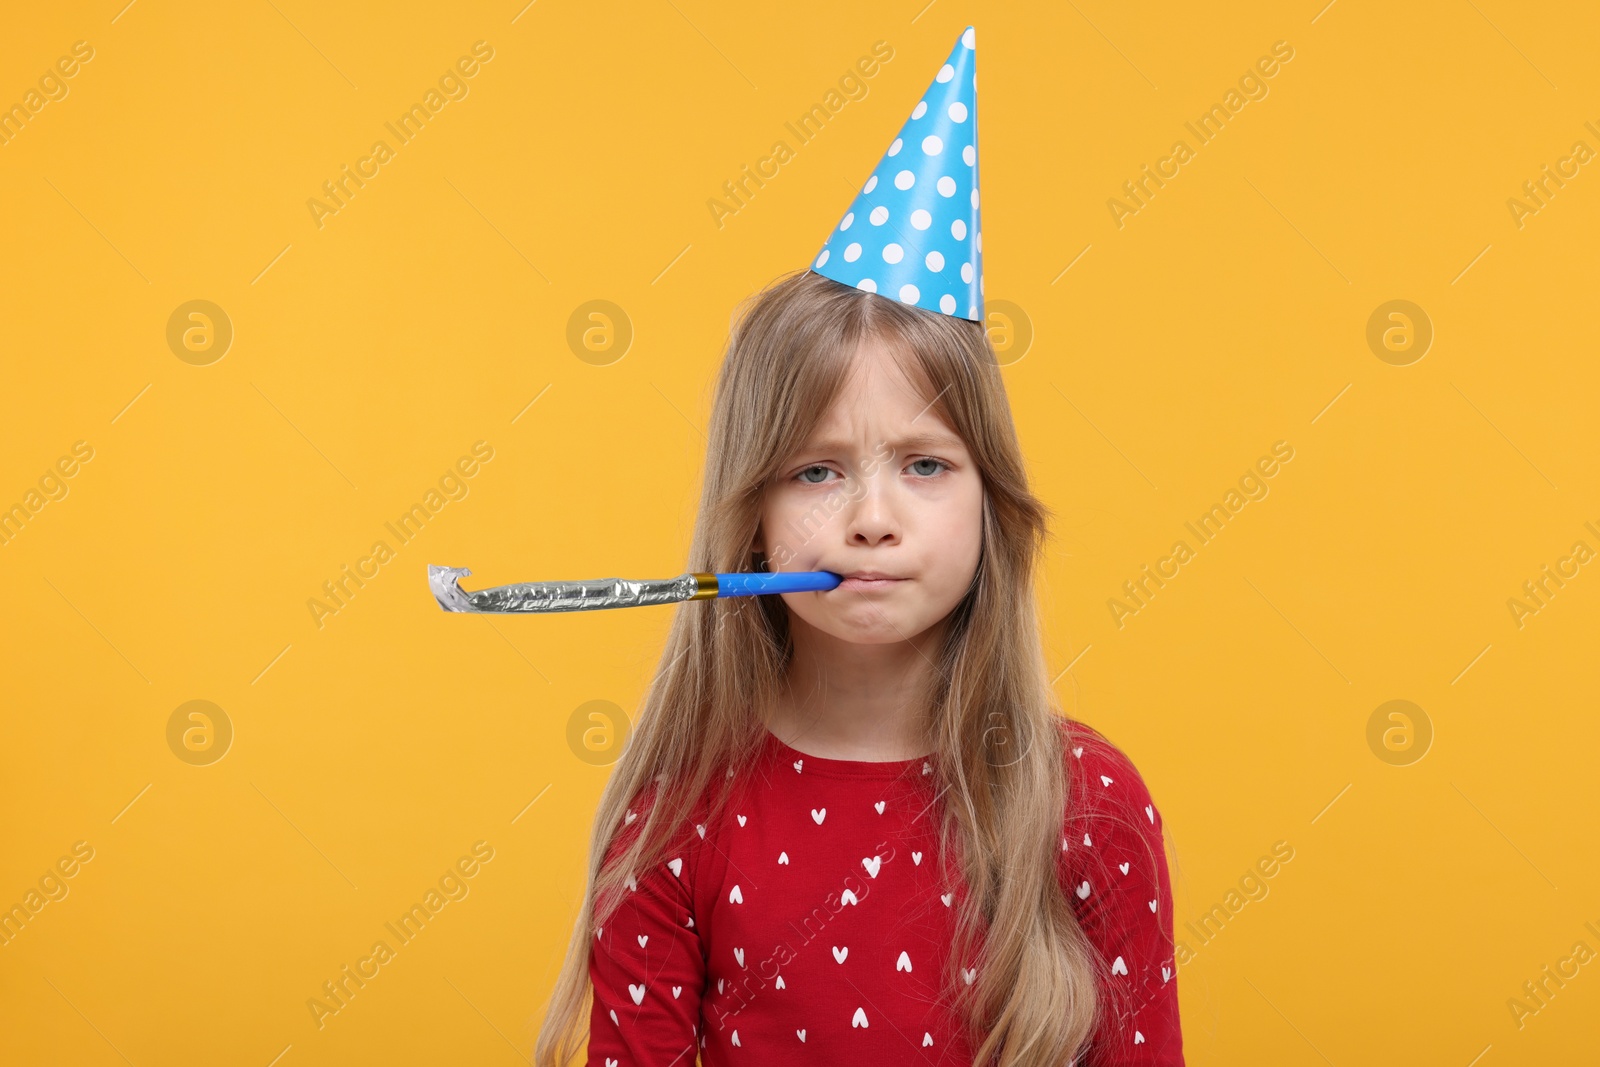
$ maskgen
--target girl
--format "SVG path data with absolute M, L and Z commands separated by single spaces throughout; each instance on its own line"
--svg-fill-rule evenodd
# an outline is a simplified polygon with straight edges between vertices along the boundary
M 598 804 L 583 908 L 534 1053 L 538 1067 L 566 1065 L 575 1053 L 589 985 L 588 1064 L 621 1067 L 813 1064 L 1182 1065 L 1170 902 L 1160 816 L 1133 764 L 1098 732 L 1056 714 L 1041 650 L 1032 584 L 1050 513 L 1030 492 L 996 358 L 981 322 L 930 312 L 804 270 L 767 287 L 736 320 L 716 390 L 701 504 L 690 556 L 693 571 L 827 570 L 852 577 L 828 592 L 711 600 L 679 607 L 635 730 Z

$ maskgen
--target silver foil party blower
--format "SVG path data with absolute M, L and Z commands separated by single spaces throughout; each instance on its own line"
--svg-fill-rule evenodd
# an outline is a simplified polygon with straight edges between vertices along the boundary
M 639 580 L 617 578 L 517 583 L 470 591 L 462 590 L 458 581 L 472 573 L 468 568 L 428 565 L 429 588 L 444 611 L 468 613 L 547 613 L 667 604 L 710 598 L 831 590 L 840 584 L 843 576 L 827 571 L 706 573 L 688 572 L 672 578 Z

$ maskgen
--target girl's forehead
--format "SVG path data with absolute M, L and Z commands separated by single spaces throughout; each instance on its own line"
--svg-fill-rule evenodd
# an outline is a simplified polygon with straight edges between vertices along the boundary
M 857 374 L 872 371 L 887 371 L 905 374 L 915 362 L 911 357 L 910 342 L 900 337 L 888 339 L 870 331 L 862 336 L 850 357 L 852 372 Z
M 841 396 L 807 436 L 803 448 L 819 451 L 848 451 L 860 447 L 871 449 L 885 442 L 899 451 L 922 449 L 956 449 L 964 447 L 961 437 L 939 414 L 931 403 L 919 393 L 906 392 L 893 403 L 883 403 L 882 398 L 861 395 Z
M 930 389 L 926 371 L 905 342 L 897 341 L 889 345 L 874 335 L 865 336 L 851 355 L 843 384 L 831 407 L 836 408 L 848 405 L 862 394 L 889 395 L 918 400 L 919 409 L 938 391 Z
M 942 393 L 929 382 L 923 366 L 898 338 L 889 343 L 871 334 L 864 336 L 850 357 L 849 367 L 837 391 L 799 444 L 802 448 L 845 451 L 865 444 L 869 449 L 884 441 L 896 446 L 960 448 L 961 438 L 939 413 L 937 402 Z

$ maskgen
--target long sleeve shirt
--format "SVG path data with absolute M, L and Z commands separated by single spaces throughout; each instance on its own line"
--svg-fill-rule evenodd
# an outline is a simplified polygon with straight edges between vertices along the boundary
M 975 1051 L 941 989 L 941 971 L 954 940 L 954 911 L 965 894 L 960 874 L 939 858 L 931 763 L 925 758 L 885 762 L 837 760 L 803 754 L 767 731 L 760 755 L 735 785 L 733 800 L 719 824 L 684 827 L 666 861 L 629 881 L 619 908 L 595 934 L 588 965 L 594 990 L 587 1063 L 596 1067 L 694 1067 L 697 1055 L 707 1067 L 770 1067 L 822 1063 L 967 1067 Z M 1079 923 L 1100 958 L 1098 981 L 1105 1006 L 1094 1036 L 1074 1067 L 1183 1067 L 1172 931 L 1173 914 L 1160 813 L 1132 762 L 1098 732 L 1075 721 L 1067 738 L 1068 817 L 1064 819 L 1057 874 Z M 608 865 L 636 833 L 653 786 L 640 794 L 608 848 Z M 975 962 L 962 960 L 958 980 L 976 980 Z

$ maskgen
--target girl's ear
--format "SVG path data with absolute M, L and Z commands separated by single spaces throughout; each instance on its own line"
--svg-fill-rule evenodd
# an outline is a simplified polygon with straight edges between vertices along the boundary
M 759 521 L 752 540 L 749 553 L 751 564 L 751 570 L 764 573 L 770 569 L 766 554 L 763 549 L 764 537 L 762 525 Z

